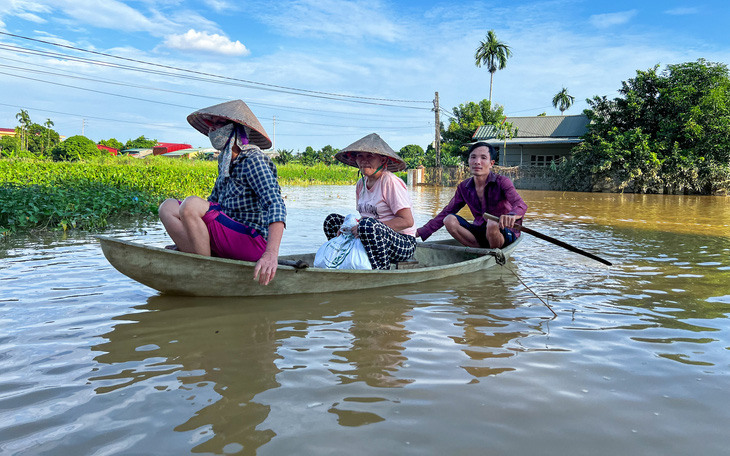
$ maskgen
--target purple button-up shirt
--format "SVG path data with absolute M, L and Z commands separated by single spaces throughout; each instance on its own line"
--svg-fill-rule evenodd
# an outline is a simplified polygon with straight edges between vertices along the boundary
M 498 217 L 504 214 L 515 215 L 523 217 L 527 210 L 527 206 L 515 189 L 513 184 L 509 178 L 490 172 L 485 189 L 485 202 L 487 207 L 483 208 L 478 196 L 473 177 L 463 181 L 458 185 L 454 196 L 446 207 L 435 217 L 418 230 L 418 234 L 424 241 L 444 225 L 443 220 L 448 214 L 455 214 L 467 204 L 474 218 L 474 225 L 481 225 L 485 223 L 482 214 L 486 212 Z M 516 223 L 521 224 L 521 217 Z M 515 232 L 519 237 L 520 231 Z

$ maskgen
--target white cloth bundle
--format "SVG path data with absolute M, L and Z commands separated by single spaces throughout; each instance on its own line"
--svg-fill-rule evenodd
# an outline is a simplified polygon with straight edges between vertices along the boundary
M 358 221 L 355 215 L 350 214 L 345 217 L 344 222 L 339 230 L 339 234 L 322 245 L 318 250 L 315 256 L 314 267 L 336 269 L 372 269 L 367 253 L 360 239 L 355 237 L 352 233 L 352 228 L 357 225 Z

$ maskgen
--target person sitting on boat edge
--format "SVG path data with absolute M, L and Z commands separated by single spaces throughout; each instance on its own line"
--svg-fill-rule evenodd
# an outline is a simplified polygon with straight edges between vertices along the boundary
M 334 157 L 342 163 L 359 168 L 362 175 L 356 185 L 356 207 L 361 217 L 358 223 L 353 229 L 353 234 L 361 239 L 373 269 L 390 269 L 391 263 L 407 260 L 412 257 L 416 247 L 415 226 L 411 201 L 404 181 L 392 173 L 406 169 L 406 163 L 378 134 L 372 133 L 342 149 Z M 345 217 L 339 214 L 330 214 L 325 219 L 323 228 L 328 240 L 337 235 Z
M 471 145 L 468 150 L 469 167 L 472 177 L 464 180 L 458 185 L 454 196 L 448 204 L 440 213 L 417 230 L 417 236 L 424 241 L 444 225 L 450 234 L 463 245 L 470 247 L 495 248 L 503 248 L 515 241 L 520 235 L 519 227 L 528 207 L 516 190 L 511 180 L 505 176 L 496 174 L 491 170 L 498 157 L 498 152 L 487 142 L 478 142 Z M 475 218 L 472 224 L 457 214 L 466 204 Z M 499 222 L 483 219 L 484 212 L 499 217 Z
M 188 122 L 197 130 L 209 137 L 212 146 L 220 151 L 218 162 L 218 174 L 211 194 L 207 200 L 191 195 L 181 202 L 176 199 L 166 199 L 159 208 L 159 216 L 168 233 L 180 251 L 204 255 L 256 262 L 253 277 L 266 286 L 275 276 L 278 264 L 278 252 L 285 227 L 286 209 L 278 182 L 276 166 L 261 150 L 270 148 L 272 144 L 261 124 L 244 102 L 240 100 L 233 100 L 196 111 L 187 117 Z

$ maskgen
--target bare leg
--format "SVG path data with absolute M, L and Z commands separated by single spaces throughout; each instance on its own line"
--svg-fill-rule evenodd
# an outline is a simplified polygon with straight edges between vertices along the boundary
M 180 251 L 210 256 L 210 240 L 208 231 L 202 219 L 208 209 L 209 205 L 207 201 L 196 196 L 187 197 L 180 205 L 176 199 L 164 200 L 159 209 L 160 218 L 168 233 Z
M 490 246 L 490 248 L 501 248 L 505 241 L 504 235 L 501 232 L 499 228 L 499 223 L 488 219 L 487 224 L 486 236 Z
M 449 233 L 459 242 L 463 245 L 470 247 L 481 247 L 473 234 L 468 230 L 460 225 L 458 220 L 455 216 L 450 214 L 444 220 L 444 225 Z

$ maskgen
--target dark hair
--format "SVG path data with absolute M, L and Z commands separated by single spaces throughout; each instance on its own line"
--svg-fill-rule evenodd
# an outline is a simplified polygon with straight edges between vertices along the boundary
M 472 144 L 468 149 L 467 154 L 467 159 L 473 150 L 479 147 L 486 147 L 488 150 L 490 155 L 490 159 L 498 163 L 499 155 L 499 151 L 490 144 L 486 142 L 481 141 Z

